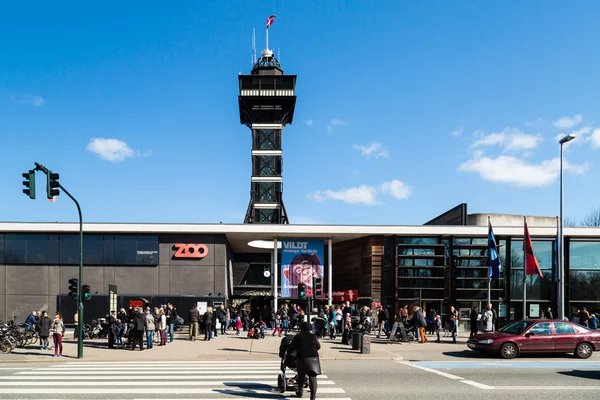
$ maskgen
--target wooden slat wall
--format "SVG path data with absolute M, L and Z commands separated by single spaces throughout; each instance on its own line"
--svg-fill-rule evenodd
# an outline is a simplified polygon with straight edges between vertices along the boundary
M 361 245 L 362 239 L 357 239 L 333 244 L 333 269 L 332 273 L 333 277 L 333 291 L 358 289 L 361 276 L 361 255 L 362 249 Z
M 370 237 L 352 240 L 333 244 L 333 286 L 334 290 L 341 290 L 358 289 L 358 293 L 359 297 L 371 297 L 380 301 L 382 297 L 382 267 L 384 251 L 384 237 L 374 236 Z

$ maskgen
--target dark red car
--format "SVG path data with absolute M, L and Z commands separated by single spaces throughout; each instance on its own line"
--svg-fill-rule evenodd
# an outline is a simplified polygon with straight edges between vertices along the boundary
M 470 349 L 484 353 L 497 354 L 506 359 L 511 359 L 522 353 L 573 353 L 579 358 L 585 359 L 590 357 L 594 351 L 600 350 L 600 332 L 592 330 L 571 322 L 558 320 L 530 320 L 514 322 L 495 332 L 480 334 L 468 340 L 467 344 Z

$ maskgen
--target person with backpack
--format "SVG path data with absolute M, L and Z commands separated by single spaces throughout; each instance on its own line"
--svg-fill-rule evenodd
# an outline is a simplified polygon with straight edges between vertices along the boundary
M 389 319 L 389 313 L 385 308 L 381 307 L 379 307 L 378 314 L 378 323 L 377 338 L 380 338 L 382 330 L 383 330 L 384 334 L 386 333 L 386 326 L 387 322 Z

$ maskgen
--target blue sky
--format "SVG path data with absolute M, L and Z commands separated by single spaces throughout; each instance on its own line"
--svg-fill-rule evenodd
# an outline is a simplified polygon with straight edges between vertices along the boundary
M 251 131 L 239 124 L 237 74 L 251 72 L 251 28 L 257 28 L 257 50 L 264 48 L 264 22 L 271 13 L 279 16 L 270 30 L 270 47 L 280 51 L 284 72 L 298 75 L 295 120 L 284 132 L 284 200 L 292 223 L 371 224 L 420 224 L 462 202 L 468 202 L 469 211 L 553 216 L 558 214 L 558 145 L 555 137 L 575 131 L 579 137 L 565 148 L 565 215 L 578 218 L 600 205 L 600 112 L 598 106 L 600 59 L 600 3 L 593 1 L 565 2 L 551 1 L 504 2 L 456 1 L 404 2 L 314 1 L 191 1 L 168 7 L 160 1 L 116 3 L 61 2 L 44 5 L 4 5 L 0 19 L 0 179 L 4 190 L 0 221 L 76 221 L 75 206 L 62 194 L 53 205 L 43 197 L 42 174 L 38 174 L 38 200 L 32 201 L 22 194 L 21 174 L 38 161 L 61 174 L 61 183 L 79 199 L 87 222 L 241 222 L 249 202 Z

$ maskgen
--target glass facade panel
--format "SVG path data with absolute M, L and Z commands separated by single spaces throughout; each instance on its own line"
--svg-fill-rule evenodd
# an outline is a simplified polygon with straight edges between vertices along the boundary
M 569 270 L 578 269 L 589 269 L 600 270 L 600 242 L 578 241 L 570 241 L 569 246 Z
M 541 270 L 548 270 L 552 271 L 553 263 L 553 241 L 537 241 L 533 240 L 532 245 L 533 251 Z M 511 269 L 523 269 L 523 240 L 511 240 Z M 546 275 L 545 271 L 543 275 Z
M 62 265 L 79 265 L 79 235 L 73 234 L 61 234 L 59 240 L 59 263 Z
M 139 265 L 158 265 L 158 236 L 138 236 L 137 241 L 136 264 Z
M 578 270 L 570 272 L 569 280 L 570 298 L 571 301 L 600 301 L 600 270 Z
M 18 234 L 5 234 L 5 264 L 25 264 L 27 243 L 26 242 L 26 235 Z
M 84 265 L 102 265 L 104 257 L 104 237 L 101 235 L 83 235 L 83 247 Z
M 28 264 L 48 264 L 48 235 L 38 234 L 31 234 L 25 236 L 26 244 L 26 255 L 25 262 Z
M 115 240 L 113 235 L 106 236 L 105 234 L 104 239 L 104 247 L 103 264 L 111 266 L 116 264 L 115 261 Z
M 136 236 L 115 236 L 114 246 L 115 258 L 115 265 L 136 265 L 137 261 L 137 243 Z
M 250 264 L 240 282 L 240 285 L 260 285 L 271 286 L 271 278 L 264 276 L 264 270 L 270 270 L 270 265 L 264 265 Z
M 527 300 L 544 300 L 549 301 L 553 299 L 555 290 L 554 288 L 555 284 L 551 276 L 553 272 L 550 270 L 541 270 L 544 276 L 542 279 L 537 275 L 527 275 Z M 510 275 L 510 291 L 512 301 L 518 300 L 522 301 L 523 297 L 523 279 L 524 273 L 522 269 L 520 270 L 511 270 Z
M 49 234 L 48 237 L 48 265 L 59 265 L 59 234 Z
M 0 234 L 0 264 L 4 264 L 5 262 L 5 252 L 4 248 L 5 244 L 4 235 L 2 234 Z

